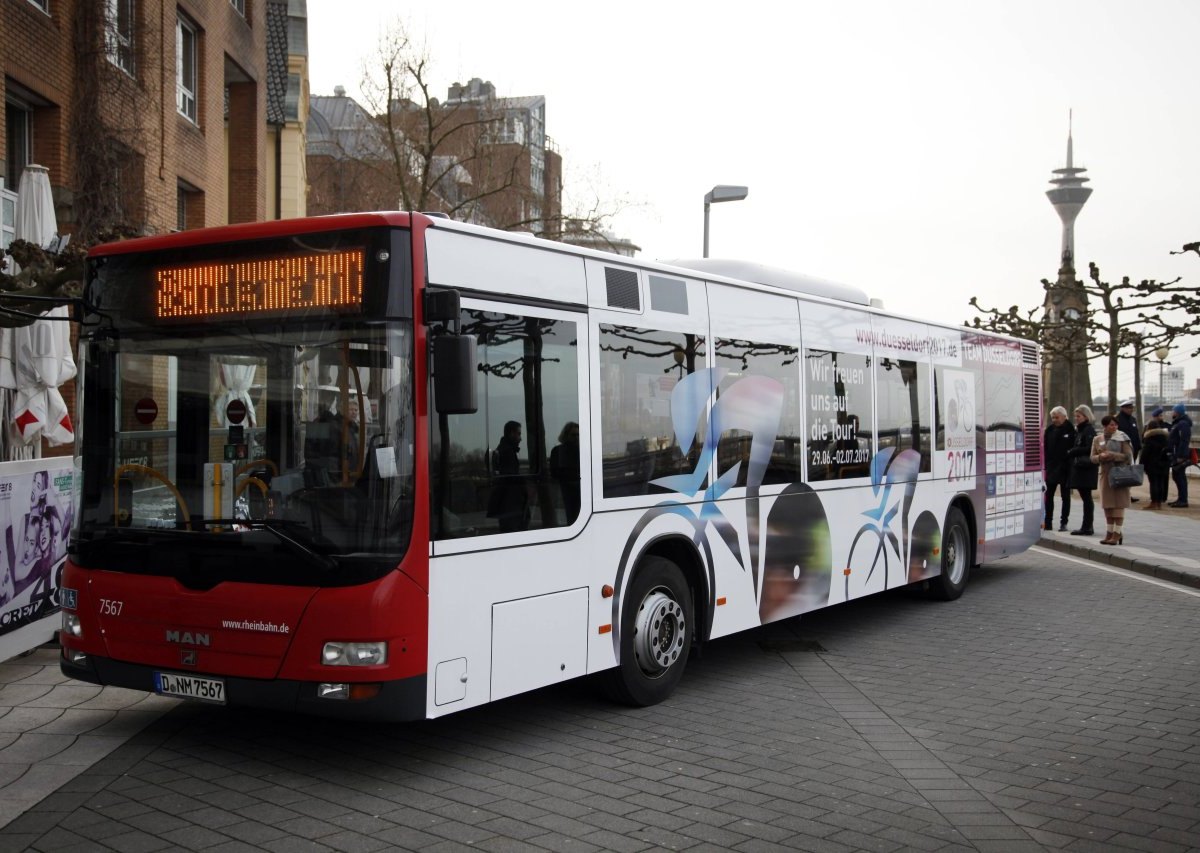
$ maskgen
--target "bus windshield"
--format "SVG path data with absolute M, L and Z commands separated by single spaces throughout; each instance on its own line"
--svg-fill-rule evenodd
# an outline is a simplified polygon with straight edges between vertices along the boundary
M 408 543 L 413 505 L 411 320 L 339 319 L 305 323 L 243 319 L 199 327 L 141 328 L 102 331 L 83 343 L 81 487 L 75 526 L 76 562 L 92 567 L 196 577 L 205 585 L 229 579 L 282 583 L 345 584 L 395 568 Z

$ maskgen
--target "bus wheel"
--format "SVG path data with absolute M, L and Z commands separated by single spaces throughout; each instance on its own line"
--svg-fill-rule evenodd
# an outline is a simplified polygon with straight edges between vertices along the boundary
M 620 658 L 618 666 L 604 674 L 606 691 L 614 700 L 637 706 L 653 705 L 666 699 L 678 684 L 685 667 L 693 637 L 693 606 L 691 593 L 682 572 L 673 562 L 661 557 L 650 557 L 642 563 L 627 591 L 621 621 Z
M 960 597 L 967 584 L 971 562 L 971 547 L 970 530 L 963 514 L 957 507 L 950 507 L 943 530 L 942 544 L 941 574 L 929 581 L 929 590 L 932 597 L 945 601 L 954 600 Z

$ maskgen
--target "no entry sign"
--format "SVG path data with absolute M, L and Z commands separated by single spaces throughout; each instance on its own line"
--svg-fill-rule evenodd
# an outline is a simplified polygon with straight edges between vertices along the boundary
M 157 417 L 158 409 L 156 402 L 150 398 L 143 398 L 135 403 L 134 410 L 134 415 L 137 421 L 145 426 L 153 423 Z
M 228 403 L 225 412 L 227 420 L 232 424 L 241 424 L 245 418 L 247 413 L 247 408 L 245 403 L 241 400 L 235 398 Z

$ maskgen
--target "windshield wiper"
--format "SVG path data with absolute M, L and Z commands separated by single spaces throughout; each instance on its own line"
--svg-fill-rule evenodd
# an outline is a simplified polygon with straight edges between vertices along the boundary
M 284 532 L 285 527 L 295 530 L 308 530 L 307 526 L 299 522 L 276 519 L 254 519 L 227 518 L 223 519 L 206 519 L 197 523 L 207 526 L 221 525 L 238 526 L 255 530 L 265 530 L 274 536 L 295 554 L 303 557 L 312 564 L 327 571 L 335 571 L 338 567 L 337 562 L 331 557 L 316 550 L 312 541 L 304 542 Z

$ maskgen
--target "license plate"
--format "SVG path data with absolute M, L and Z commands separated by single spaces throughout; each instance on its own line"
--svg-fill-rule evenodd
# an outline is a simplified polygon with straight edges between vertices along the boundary
M 221 704 L 225 704 L 224 684 L 223 680 L 164 672 L 154 672 L 155 692 L 159 694 Z

